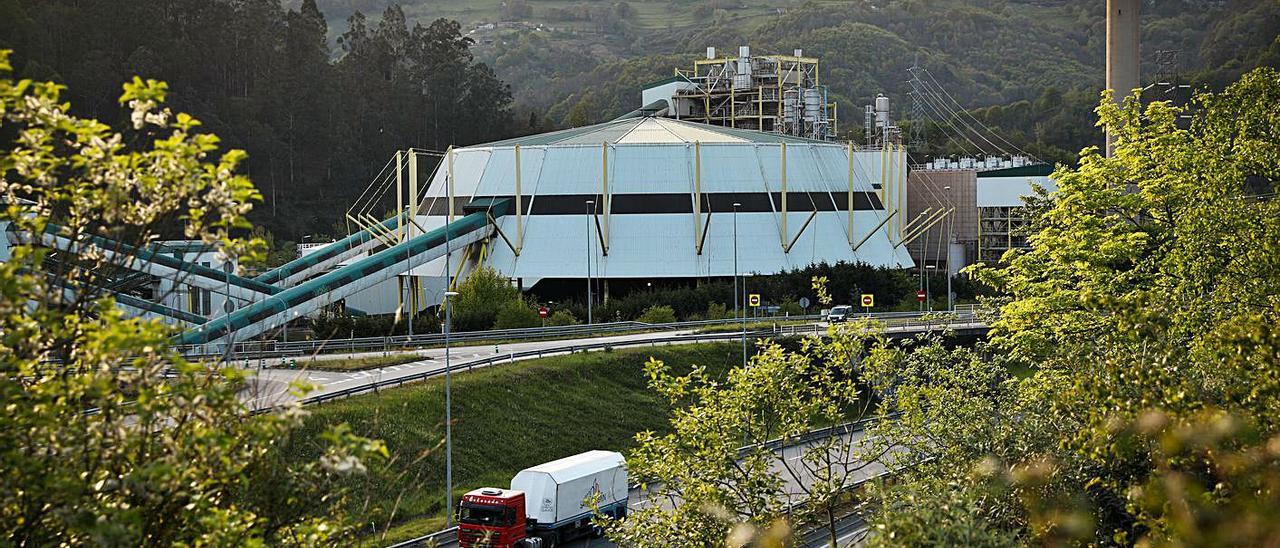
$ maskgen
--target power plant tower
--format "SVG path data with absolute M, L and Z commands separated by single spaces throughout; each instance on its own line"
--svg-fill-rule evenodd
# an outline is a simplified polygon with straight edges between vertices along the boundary
M 1140 14 L 1141 0 L 1107 0 L 1106 43 L 1106 87 L 1114 92 L 1115 100 L 1122 104 L 1125 98 L 1136 88 L 1141 87 L 1140 78 Z M 1113 150 L 1113 138 L 1109 131 L 1106 138 L 1106 155 L 1111 157 Z

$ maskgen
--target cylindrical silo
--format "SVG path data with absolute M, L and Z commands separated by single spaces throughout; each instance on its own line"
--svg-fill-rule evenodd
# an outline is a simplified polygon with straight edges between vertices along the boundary
M 804 119 L 809 122 L 814 123 L 819 122 L 822 109 L 822 101 L 821 90 L 814 88 L 808 88 L 803 91 L 804 99 Z
M 890 103 L 888 98 L 883 95 L 878 95 L 875 99 L 876 119 L 877 127 L 884 127 L 889 125 L 889 115 Z
M 788 127 L 793 126 L 798 122 L 799 112 L 799 94 L 797 89 L 790 89 L 783 92 L 783 104 L 784 122 Z

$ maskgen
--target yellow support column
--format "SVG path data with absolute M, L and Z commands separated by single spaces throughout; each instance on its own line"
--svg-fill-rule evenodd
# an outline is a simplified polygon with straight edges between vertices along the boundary
M 787 152 L 786 141 L 781 143 L 780 151 L 781 153 L 780 159 L 781 173 L 781 208 L 782 212 L 781 223 L 781 242 L 785 249 L 787 246 L 788 235 L 787 220 L 788 213 L 787 202 Z
M 405 211 L 404 198 L 404 190 L 403 169 L 402 152 L 397 150 L 395 154 L 396 172 L 396 188 L 397 210 L 397 215 L 404 215 Z M 405 302 L 405 278 L 402 276 L 397 276 L 398 298 L 398 307 L 403 310 Z M 407 234 L 406 229 L 407 223 L 403 217 L 398 219 L 398 237 L 400 242 L 406 241 Z
M 412 222 L 418 212 L 418 173 L 417 152 L 409 151 L 408 207 L 409 207 L 408 215 L 405 222 L 408 238 L 415 236 L 412 227 L 416 224 Z
M 854 194 L 854 152 L 852 140 L 847 143 L 848 163 L 848 179 L 847 202 L 848 224 L 848 240 L 851 246 L 853 245 L 854 233 L 854 213 L 855 209 Z
M 701 254 L 702 230 L 702 209 L 701 205 L 702 201 L 701 185 L 700 154 L 700 141 L 695 141 L 694 146 L 695 171 L 694 175 L 695 197 L 694 195 L 695 207 L 695 244 L 698 254 Z
M 514 152 L 515 174 L 514 184 L 515 182 L 516 212 L 516 245 L 515 253 L 518 257 L 522 249 L 523 239 L 522 219 L 523 215 L 522 187 L 521 149 L 520 145 L 514 145 Z
M 396 171 L 396 184 L 397 212 L 402 214 L 405 210 L 402 151 L 397 150 L 395 155 Z M 400 231 L 401 241 L 403 241 L 406 234 L 405 232 L 407 223 L 402 220 L 398 221 Z
M 447 166 L 446 183 L 447 191 L 447 222 L 452 223 L 455 215 L 454 192 L 454 151 L 452 145 L 446 150 Z
M 899 152 L 900 177 L 898 186 L 896 188 L 898 194 L 895 198 L 895 203 L 904 208 L 908 202 L 907 198 L 908 168 L 908 163 L 907 150 L 905 145 L 900 145 Z
M 604 221 L 602 230 L 603 252 L 607 254 L 610 241 L 609 234 L 610 206 L 610 196 L 608 182 L 608 143 L 602 143 L 602 206 Z
M 408 210 L 405 214 L 405 241 L 412 239 L 415 235 L 413 231 L 415 217 L 418 211 L 418 174 L 417 153 L 410 149 L 408 153 Z M 417 290 L 418 284 L 410 268 L 407 272 L 409 279 L 410 303 L 411 309 L 410 322 L 419 309 Z

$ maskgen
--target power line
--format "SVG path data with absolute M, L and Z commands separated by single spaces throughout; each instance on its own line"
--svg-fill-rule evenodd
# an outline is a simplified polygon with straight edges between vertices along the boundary
M 974 116 L 954 99 L 927 69 L 922 68 L 918 68 L 917 71 L 922 71 L 946 96 L 953 103 L 958 107 L 970 118 L 981 126 L 989 133 L 1021 154 L 1037 161 L 1041 161 L 1036 157 L 1028 153 L 1016 145 L 1004 138 Z
M 1009 155 L 1008 151 L 990 139 L 983 133 L 970 124 L 953 108 L 944 101 L 941 95 L 936 91 L 926 82 L 921 81 L 922 88 L 925 92 L 924 97 L 933 101 L 936 106 L 941 110 L 945 110 L 949 113 L 951 118 L 963 125 L 967 129 L 976 136 L 998 151 L 1002 155 Z M 980 146 L 977 147 L 986 154 L 987 150 Z

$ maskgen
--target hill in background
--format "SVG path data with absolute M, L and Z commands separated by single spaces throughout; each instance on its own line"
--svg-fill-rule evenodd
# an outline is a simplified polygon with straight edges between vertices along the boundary
M 845 114 L 842 129 L 859 134 L 858 111 L 878 93 L 889 95 L 902 118 L 908 106 L 908 66 L 924 66 L 957 101 L 969 108 L 998 107 L 980 113 L 1044 157 L 1066 159 L 1100 138 L 1088 119 L 1104 80 L 1105 0 L 849 0 L 668 0 L 596 1 L 548 0 L 398 0 L 407 18 L 424 22 L 441 17 L 459 20 L 464 33 L 476 42 L 473 52 L 511 86 L 518 110 L 534 129 L 605 121 L 639 106 L 639 88 L 645 83 L 670 76 L 676 67 L 686 68 L 711 45 L 729 53 L 747 44 L 757 53 L 788 53 L 797 48 L 821 59 L 821 76 Z M 1144 6 L 1143 39 L 1144 75 L 1156 74 L 1155 51 L 1179 50 L 1178 68 L 1189 81 L 1212 83 L 1229 80 L 1247 68 L 1277 61 L 1276 37 L 1280 30 L 1280 3 L 1270 0 L 1164 0 Z M 377 14 L 397 0 L 318 0 L 334 28 L 355 11 Z

